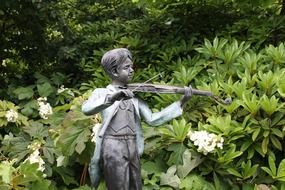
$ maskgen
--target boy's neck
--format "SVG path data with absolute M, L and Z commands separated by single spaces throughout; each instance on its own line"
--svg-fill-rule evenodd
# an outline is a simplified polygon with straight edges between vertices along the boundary
M 124 83 L 120 81 L 114 80 L 110 83 L 114 86 L 126 86 L 127 84 L 128 83 Z

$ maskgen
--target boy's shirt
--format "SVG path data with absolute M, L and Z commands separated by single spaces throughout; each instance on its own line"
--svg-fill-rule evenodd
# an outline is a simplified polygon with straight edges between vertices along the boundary
M 111 120 L 109 125 L 106 130 L 104 135 L 119 136 L 135 136 L 136 132 L 135 125 L 135 116 L 134 111 L 135 113 L 134 106 L 131 100 L 122 100 L 118 106 L 118 110 Z

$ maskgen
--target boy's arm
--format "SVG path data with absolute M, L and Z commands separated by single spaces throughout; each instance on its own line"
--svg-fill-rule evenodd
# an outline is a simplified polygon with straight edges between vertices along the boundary
M 82 108 L 82 112 L 86 115 L 90 115 L 95 114 L 105 109 L 110 106 L 116 101 L 124 100 L 125 99 L 129 99 L 133 97 L 134 96 L 132 92 L 129 90 L 122 90 L 115 92 L 111 94 L 109 94 L 109 92 L 104 91 L 107 89 L 95 89 L 92 93 L 92 94 L 88 99 L 88 100 L 83 103 Z
M 190 86 L 185 88 L 185 93 L 181 100 L 173 103 L 162 110 L 160 112 L 154 113 L 153 114 L 146 103 L 140 100 L 139 101 L 140 114 L 146 122 L 150 125 L 157 126 L 162 124 L 170 120 L 182 115 L 182 108 L 191 97 L 192 95 L 192 87 Z
M 179 101 L 173 103 L 165 108 L 159 112 L 153 113 L 152 112 L 146 103 L 141 100 L 139 100 L 139 108 L 141 117 L 145 120 L 145 122 L 149 124 L 149 125 L 156 126 L 160 125 L 170 120 L 182 115 L 182 109 L 181 102 Z
M 107 92 L 103 92 L 105 91 L 101 89 L 95 89 L 92 93 L 88 100 L 83 103 L 82 108 L 82 112 L 86 115 L 92 115 L 98 113 L 113 104 L 109 101 Z

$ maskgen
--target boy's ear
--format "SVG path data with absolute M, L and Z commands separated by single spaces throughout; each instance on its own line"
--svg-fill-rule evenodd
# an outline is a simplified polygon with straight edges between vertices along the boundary
M 111 74 L 116 77 L 118 76 L 118 73 L 116 68 L 112 68 L 111 70 Z

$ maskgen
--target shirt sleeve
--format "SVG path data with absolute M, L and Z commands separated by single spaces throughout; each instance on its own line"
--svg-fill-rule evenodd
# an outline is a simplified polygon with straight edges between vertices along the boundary
M 181 104 L 179 101 L 175 102 L 158 112 L 153 113 L 145 102 L 141 100 L 139 100 L 139 109 L 141 117 L 145 120 L 146 123 L 153 126 L 157 126 L 162 124 L 177 117 L 182 115 L 183 110 L 182 109 Z
M 108 107 L 113 104 L 109 99 L 109 94 L 108 94 L 101 89 L 95 89 L 92 93 L 90 97 L 89 97 L 87 101 L 85 101 L 82 105 L 82 112 L 86 115 L 92 115 L 100 112 Z

